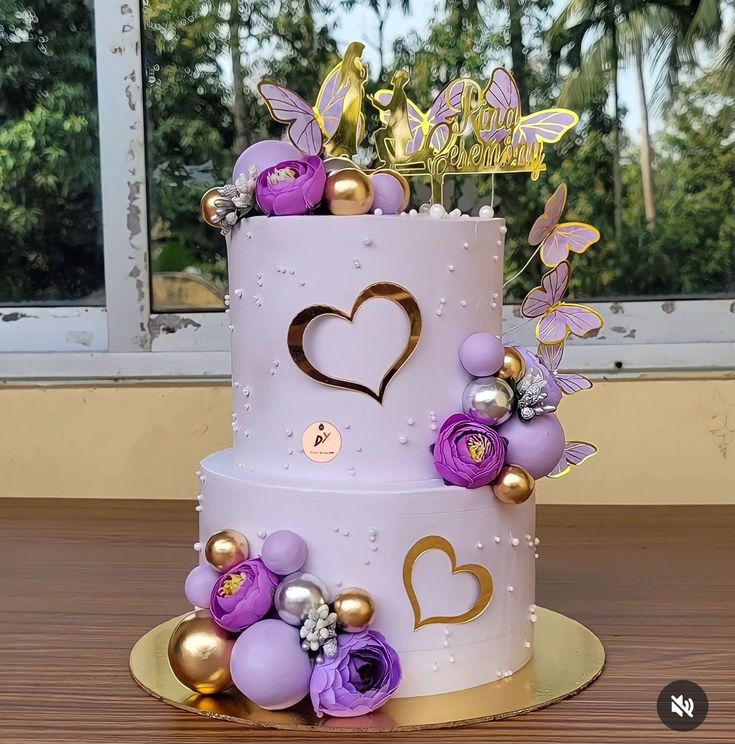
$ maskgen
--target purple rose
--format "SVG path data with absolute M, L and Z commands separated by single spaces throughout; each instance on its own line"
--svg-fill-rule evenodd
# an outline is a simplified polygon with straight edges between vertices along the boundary
M 442 424 L 433 451 L 434 461 L 437 471 L 449 483 L 471 489 L 490 484 L 497 476 L 504 463 L 506 448 L 505 440 L 491 427 L 476 421 L 464 414 L 453 414 Z
M 401 680 L 401 668 L 398 654 L 386 641 L 382 634 L 373 630 L 365 630 L 354 634 L 340 634 L 337 654 L 315 667 L 310 680 L 310 691 L 311 701 L 317 716 L 321 717 L 325 714 L 340 717 L 361 716 L 372 712 L 382 706 L 395 692 Z
M 287 160 L 265 169 L 258 176 L 256 184 L 256 199 L 259 207 L 265 214 L 278 216 L 289 215 L 302 215 L 314 209 L 320 202 L 323 196 L 327 176 L 323 161 L 317 156 L 309 156 L 301 160 Z
M 263 618 L 271 610 L 274 593 L 279 581 L 277 576 L 267 569 L 259 557 L 242 562 L 227 572 L 222 574 L 213 587 L 210 602 L 210 611 L 215 622 L 224 629 L 233 632 L 239 632 Z

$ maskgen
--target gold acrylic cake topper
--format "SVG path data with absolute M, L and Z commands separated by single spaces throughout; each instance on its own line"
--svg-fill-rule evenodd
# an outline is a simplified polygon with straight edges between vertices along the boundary
M 291 322 L 288 331 L 288 342 L 289 352 L 293 360 L 302 372 L 316 381 L 329 386 L 366 394 L 381 404 L 388 385 L 414 352 L 419 342 L 422 326 L 422 317 L 417 301 L 409 291 L 399 285 L 387 282 L 380 282 L 369 286 L 358 295 L 349 314 L 335 307 L 323 305 L 314 305 L 306 308 L 298 313 Z M 410 324 L 409 337 L 403 350 L 382 378 L 377 392 L 361 383 L 332 377 L 323 373 L 312 364 L 304 351 L 304 338 L 306 330 L 312 321 L 324 316 L 335 316 L 353 323 L 356 314 L 362 305 L 370 299 L 385 299 L 394 302 L 405 312 Z
M 444 179 L 448 176 L 519 172 L 528 172 L 534 181 L 545 168 L 544 144 L 556 142 L 578 122 L 578 115 L 568 109 L 554 108 L 523 115 L 517 86 L 511 74 L 503 68 L 497 68 L 484 88 L 471 79 L 462 77 L 449 82 L 436 97 L 426 113 L 405 93 L 410 73 L 401 69 L 393 75 L 390 88 L 378 90 L 369 100 L 379 114 L 381 125 L 372 138 L 377 151 L 378 167 L 389 167 L 408 177 L 430 177 L 432 185 L 432 202 L 441 203 Z M 288 137 L 303 153 L 353 158 L 365 135 L 365 118 L 362 109 L 367 69 L 361 58 L 365 46 L 358 41 L 348 46 L 342 61 L 332 69 L 321 86 L 316 105 L 312 106 L 295 92 L 264 79 L 258 87 L 273 118 L 288 125 Z
M 419 539 L 410 549 L 407 553 L 403 564 L 403 583 L 414 614 L 414 630 L 430 624 L 461 624 L 472 621 L 481 615 L 489 605 L 493 594 L 493 581 L 491 573 L 485 567 L 478 564 L 467 564 L 457 565 L 456 553 L 451 543 L 444 537 L 433 535 Z M 452 575 L 463 573 L 468 573 L 475 577 L 479 586 L 479 593 L 473 605 L 465 612 L 459 615 L 422 617 L 420 605 L 413 583 L 413 570 L 416 562 L 423 554 L 432 550 L 442 551 L 450 559 Z

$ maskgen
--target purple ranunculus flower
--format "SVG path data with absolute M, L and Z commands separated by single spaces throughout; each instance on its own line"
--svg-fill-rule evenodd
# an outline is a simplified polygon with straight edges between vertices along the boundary
M 401 678 L 401 666 L 397 652 L 389 645 L 381 633 L 367 629 L 354 634 L 348 633 L 340 634 L 337 655 L 315 666 L 310 682 L 310 695 L 312 704 L 317 716 L 321 717 L 325 714 L 338 717 L 350 717 L 368 714 L 382 706 L 397 691 Z
M 227 631 L 240 632 L 264 617 L 271 609 L 275 590 L 279 581 L 278 577 L 267 568 L 259 557 L 242 562 L 229 571 L 222 574 L 213 587 L 210 602 L 210 611 L 215 622 Z
M 317 156 L 309 156 L 304 159 L 284 161 L 262 171 L 258 176 L 256 184 L 256 200 L 259 207 L 265 214 L 273 216 L 302 215 L 314 209 L 322 199 L 325 187 L 327 174 L 322 160 Z
M 472 489 L 490 484 L 497 476 L 504 463 L 506 448 L 506 442 L 494 429 L 462 413 L 452 415 L 442 424 L 433 450 L 434 462 L 437 470 L 444 480 L 454 485 Z

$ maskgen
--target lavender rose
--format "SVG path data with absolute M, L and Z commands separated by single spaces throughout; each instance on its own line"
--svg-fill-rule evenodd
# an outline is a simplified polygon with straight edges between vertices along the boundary
M 309 156 L 301 160 L 287 160 L 265 169 L 258 176 L 256 186 L 256 199 L 259 207 L 265 214 L 278 216 L 306 214 L 317 206 L 323 197 L 326 181 L 326 171 L 322 160 L 317 156 Z
M 397 689 L 401 679 L 401 668 L 398 654 L 386 641 L 382 634 L 373 630 L 365 630 L 354 634 L 346 633 L 340 635 L 337 655 L 316 666 L 310 679 L 310 691 L 311 701 L 317 716 L 321 717 L 325 714 L 340 717 L 361 716 L 372 712 L 385 704 Z
M 233 632 L 239 632 L 263 618 L 271 610 L 274 593 L 279 581 L 277 576 L 267 569 L 259 557 L 242 562 L 221 576 L 213 586 L 210 602 L 210 611 L 215 622 L 224 629 Z
M 464 414 L 453 414 L 442 424 L 433 451 L 434 461 L 437 471 L 448 483 L 472 489 L 490 484 L 497 476 L 504 463 L 506 448 L 505 440 L 491 427 L 476 421 Z

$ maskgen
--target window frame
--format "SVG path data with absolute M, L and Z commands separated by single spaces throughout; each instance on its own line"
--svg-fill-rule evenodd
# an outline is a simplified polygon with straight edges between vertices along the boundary
M 0 307 L 0 328 L 0 376 L 6 380 L 95 379 L 226 378 L 230 374 L 229 333 L 226 312 L 152 313 L 148 232 L 143 54 L 143 19 L 140 4 L 121 1 L 94 4 L 97 69 L 104 264 L 106 295 L 106 307 Z M 571 343 L 564 365 L 600 377 L 679 373 L 683 372 L 728 373 L 735 367 L 735 299 L 647 300 L 589 303 L 605 317 L 608 325 L 598 337 Z M 525 324 L 508 337 L 515 342 L 535 345 L 531 324 Z M 504 329 L 520 325 L 518 306 L 503 307 Z

